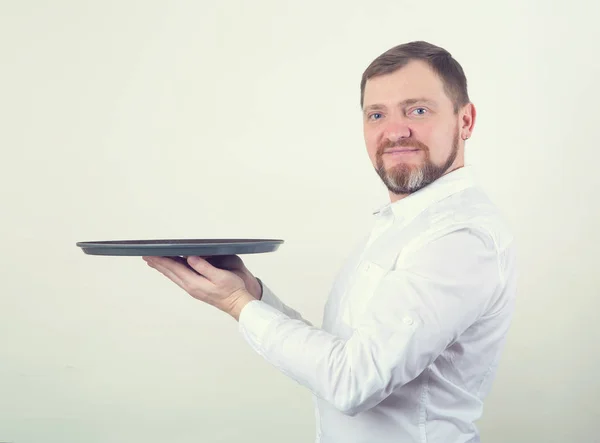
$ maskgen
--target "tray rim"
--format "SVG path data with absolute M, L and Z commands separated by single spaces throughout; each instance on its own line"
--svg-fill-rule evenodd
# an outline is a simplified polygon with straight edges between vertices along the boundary
M 134 240 L 113 240 L 91 241 L 81 241 L 76 243 L 76 246 L 82 248 L 139 248 L 146 248 L 150 249 L 159 248 L 194 248 L 205 247 L 228 246 L 247 246 L 267 243 L 270 244 L 281 244 L 285 241 L 281 239 L 215 239 L 211 242 L 203 243 L 173 243 L 173 241 L 184 242 L 190 242 L 198 240 L 212 240 L 214 239 L 176 239 L 156 239 Z M 164 242 L 162 243 L 143 243 L 145 242 Z

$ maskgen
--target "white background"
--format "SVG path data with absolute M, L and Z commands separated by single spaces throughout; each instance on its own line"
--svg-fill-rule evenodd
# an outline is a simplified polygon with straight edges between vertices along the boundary
M 232 318 L 193 299 L 139 258 L 84 256 L 76 241 L 151 238 L 274 238 L 286 240 L 276 253 L 243 256 L 246 265 L 290 305 L 318 324 L 333 277 L 352 245 L 371 225 L 371 212 L 389 198 L 367 156 L 362 137 L 359 91 L 361 73 L 374 58 L 396 44 L 422 39 L 447 48 L 464 67 L 478 115 L 474 134 L 467 144 L 466 160 L 477 168 L 480 181 L 512 225 L 519 242 L 521 282 L 516 315 L 499 373 L 479 424 L 483 443 L 560 443 L 600 441 L 596 429 L 600 416 L 598 375 L 600 330 L 598 323 L 600 284 L 597 256 L 600 207 L 598 195 L 599 8 L 596 2 L 301 1 L 39 1 L 3 1 L 0 10 L 0 190 L 1 194 L 0 319 L 0 440 L 18 443 L 59 442 L 308 442 L 314 439 L 314 416 L 309 392 L 271 367 L 245 344 Z

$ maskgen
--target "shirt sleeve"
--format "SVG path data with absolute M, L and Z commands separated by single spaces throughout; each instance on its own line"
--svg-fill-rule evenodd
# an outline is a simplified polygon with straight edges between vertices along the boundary
M 494 242 L 485 234 L 466 228 L 461 228 L 433 239 L 402 261 L 402 265 L 386 273 L 380 280 L 351 336 L 346 340 L 293 318 L 261 301 L 252 301 L 242 310 L 239 321 L 240 331 L 253 349 L 281 371 L 347 415 L 355 415 L 378 404 L 396 389 L 415 378 L 440 355 L 442 351 L 482 315 L 493 298 L 501 282 L 497 251 Z
M 312 326 L 312 324 L 307 320 L 303 318 L 301 314 L 292 308 L 283 303 L 261 279 L 260 282 L 262 289 L 262 294 L 261 301 L 265 303 L 286 315 L 288 318 L 299 320 L 307 324 Z

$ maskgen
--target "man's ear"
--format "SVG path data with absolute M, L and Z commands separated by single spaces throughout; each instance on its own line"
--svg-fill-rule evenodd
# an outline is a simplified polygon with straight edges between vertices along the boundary
M 476 117 L 476 109 L 473 103 L 469 103 L 464 106 L 460 112 L 460 135 L 463 140 L 465 140 L 471 137 L 475 125 Z

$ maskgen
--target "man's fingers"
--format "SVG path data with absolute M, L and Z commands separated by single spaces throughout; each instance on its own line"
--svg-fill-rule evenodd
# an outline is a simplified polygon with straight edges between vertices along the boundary
M 172 257 L 147 257 L 143 258 L 147 261 L 150 266 L 158 270 L 187 292 L 193 291 L 196 288 L 201 289 L 201 285 L 208 279 L 194 269 L 182 258 L 183 262 Z
M 206 258 L 194 256 L 188 257 L 188 262 L 196 272 L 214 284 L 218 285 L 223 279 L 229 278 L 230 273 L 230 269 L 225 268 L 227 267 L 216 266 L 208 260 L 213 257 Z
M 243 265 L 242 259 L 236 255 L 224 255 L 220 256 L 212 256 L 205 259 L 214 266 L 220 269 L 229 270 L 241 269 Z
M 188 269 L 198 274 L 196 270 L 189 264 L 186 257 L 174 256 L 168 258 L 184 266 Z
M 157 262 L 150 260 L 152 261 L 147 261 L 148 265 L 153 268 L 156 269 L 183 289 L 185 289 L 185 284 L 183 280 L 174 272 L 170 269 L 164 266 Z

